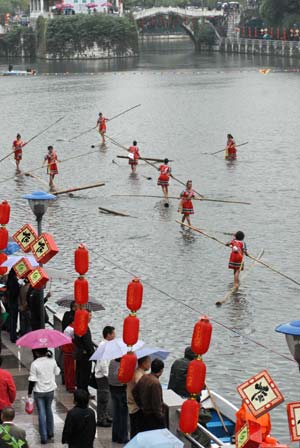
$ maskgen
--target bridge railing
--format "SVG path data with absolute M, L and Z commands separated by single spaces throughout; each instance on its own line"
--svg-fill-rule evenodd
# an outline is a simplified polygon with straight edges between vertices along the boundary
M 256 45 L 260 47 L 267 47 L 269 46 L 291 48 L 299 48 L 300 50 L 300 41 L 287 41 L 283 40 L 265 39 L 259 39 L 241 38 L 238 36 L 236 37 L 227 37 L 227 42 L 229 42 L 235 44 L 252 45 Z
M 155 7 L 132 13 L 136 21 L 143 18 L 160 14 L 175 14 L 183 16 L 192 17 L 207 17 L 224 16 L 224 12 L 215 9 L 213 10 L 208 10 L 207 8 L 195 9 L 190 9 L 177 7 L 173 7 Z

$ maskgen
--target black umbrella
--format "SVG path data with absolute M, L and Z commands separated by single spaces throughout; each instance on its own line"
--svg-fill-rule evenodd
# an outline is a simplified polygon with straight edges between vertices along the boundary
M 70 308 L 71 303 L 75 300 L 74 299 L 73 295 L 68 295 L 56 301 L 55 303 L 63 307 Z M 86 305 L 86 309 L 92 311 L 98 311 L 105 310 L 105 308 L 99 303 L 94 300 L 89 300 L 87 304 Z

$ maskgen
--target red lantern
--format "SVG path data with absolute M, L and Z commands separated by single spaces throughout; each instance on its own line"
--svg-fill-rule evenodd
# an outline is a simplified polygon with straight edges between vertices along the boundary
M 126 345 L 131 346 L 132 346 L 137 343 L 139 334 L 139 320 L 136 316 L 130 315 L 124 319 L 123 330 L 123 340 Z
M 1 267 L 2 264 L 6 261 L 7 261 L 8 258 L 6 254 L 4 253 L 0 253 L 0 275 L 5 275 L 8 269 L 7 267 Z
M 195 324 L 192 338 L 192 342 L 191 347 L 193 352 L 198 355 L 204 355 L 208 350 L 210 343 L 212 331 L 212 326 L 210 323 L 208 317 L 204 316 Z
M 7 201 L 3 201 L 0 205 L 0 223 L 1 225 L 5 225 L 8 224 L 10 216 L 10 206 Z
M 125 384 L 131 381 L 135 372 L 136 367 L 137 363 L 137 357 L 133 351 L 122 356 L 118 373 L 118 379 L 121 383 Z
M 29 224 L 25 224 L 22 228 L 17 231 L 13 236 L 13 238 L 15 241 L 22 249 L 25 253 L 29 252 L 31 250 L 31 246 L 37 237 L 38 236 L 34 228 Z
M 49 278 L 46 273 L 44 269 L 40 267 L 37 267 L 29 273 L 28 278 L 28 279 L 30 283 L 33 288 L 41 288 L 48 282 Z
M 47 233 L 43 233 L 32 243 L 31 248 L 32 252 L 37 262 L 45 264 L 46 263 L 58 253 L 59 251 L 51 235 Z
M 179 424 L 179 427 L 182 432 L 186 434 L 190 434 L 194 432 L 195 431 L 197 427 L 200 409 L 200 404 L 195 400 L 191 399 L 187 399 L 183 404 L 181 408 Z
M 27 276 L 33 269 L 33 268 L 31 264 L 27 259 L 23 257 L 18 262 L 13 265 L 13 269 L 14 269 L 18 278 L 21 279 Z
M 0 250 L 4 250 L 7 246 L 8 242 L 8 232 L 6 228 L 5 227 L 1 227 L 0 230 Z
M 140 282 L 138 278 L 134 278 L 128 285 L 127 290 L 127 297 L 126 302 L 127 308 L 134 312 L 135 312 L 140 309 L 142 305 L 143 291 L 143 286 Z
M 89 263 L 89 255 L 88 251 L 85 246 L 81 244 L 78 247 L 75 251 L 74 255 L 75 261 L 75 269 L 78 274 L 83 275 L 88 271 Z
M 86 310 L 82 310 L 80 309 L 75 311 L 74 324 L 74 334 L 78 336 L 82 336 L 87 333 L 89 318 L 89 312 Z
M 189 363 L 188 367 L 186 379 L 186 390 L 190 393 L 188 394 L 196 395 L 200 394 L 204 387 L 205 382 L 206 370 L 206 366 L 202 360 L 193 360 Z
M 287 33 L 285 27 L 283 30 L 283 40 L 287 40 Z
M 88 281 L 84 278 L 79 277 L 81 278 L 76 279 L 74 283 L 74 298 L 76 303 L 82 305 L 87 303 L 88 301 L 89 296 Z

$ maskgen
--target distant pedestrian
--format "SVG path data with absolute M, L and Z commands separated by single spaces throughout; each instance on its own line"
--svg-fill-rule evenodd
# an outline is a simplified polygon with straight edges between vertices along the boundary
M 195 194 L 192 188 L 192 181 L 188 180 L 186 184 L 186 190 L 182 191 L 180 195 L 180 199 L 181 198 L 178 211 L 180 211 L 183 215 L 182 220 L 183 224 L 186 218 L 188 225 L 191 225 L 190 216 L 192 214 L 194 214 L 194 210 L 192 201 L 195 196 Z
M 10 337 L 11 342 L 15 343 L 17 339 L 17 326 L 19 310 L 19 297 L 20 287 L 16 273 L 13 267 L 8 274 L 7 287 L 8 296 L 9 312 Z
M 162 391 L 162 387 L 159 381 L 159 379 L 163 372 L 164 364 L 160 359 L 154 359 L 151 364 L 151 373 L 143 376 L 142 377 L 132 391 L 133 396 L 137 404 L 142 410 L 142 417 L 141 422 L 143 431 L 146 431 L 165 428 L 166 427 L 166 423 Z
M 62 436 L 62 444 L 67 444 L 69 448 L 93 448 L 96 431 L 96 420 L 94 411 L 88 407 L 89 399 L 89 395 L 86 390 L 78 389 L 74 392 L 74 407 L 68 411 L 65 421 Z
M 0 427 L 2 430 L 0 437 L 0 448 L 12 448 L 14 439 L 15 439 L 19 446 L 23 448 L 28 448 L 28 444 L 26 438 L 26 432 L 21 428 L 13 423 L 15 415 L 15 409 L 11 407 L 7 407 L 2 410 L 1 415 L 1 419 L 2 423 Z
M 160 165 L 159 170 L 160 173 L 157 184 L 161 186 L 162 187 L 162 191 L 167 202 L 168 200 L 168 193 L 169 181 L 171 173 L 171 166 L 170 168 L 168 164 L 169 162 L 168 158 L 164 159 L 164 164 Z
M 45 156 L 44 159 L 44 165 L 47 164 L 47 172 L 49 175 L 49 186 L 51 190 L 55 189 L 54 181 L 55 175 L 59 174 L 58 173 L 58 169 L 57 162 L 59 162 L 57 155 L 52 145 L 51 145 L 49 146 L 48 147 L 48 152 Z
M 138 366 L 134 374 L 133 378 L 127 385 L 127 401 L 129 413 L 130 421 L 130 438 L 132 438 L 138 433 L 143 430 L 141 423 L 143 416 L 142 411 L 137 404 L 132 394 L 132 390 L 138 382 L 146 372 L 146 371 L 150 369 L 151 365 L 151 360 L 150 356 L 146 356 L 138 359 Z
M 105 360 L 100 360 L 96 362 L 95 371 L 95 376 L 97 384 L 97 426 L 104 427 L 111 427 L 112 419 L 108 412 L 108 406 L 110 395 L 110 391 L 108 381 L 109 365 L 109 361 Z M 100 342 L 99 347 L 103 346 L 109 341 L 113 340 L 116 336 L 115 332 L 115 328 L 111 326 L 106 326 L 103 330 L 103 340 Z
M 237 156 L 236 145 L 233 136 L 230 134 L 228 134 L 227 137 L 227 142 L 225 150 L 225 159 L 228 160 L 235 160 Z
M 20 163 L 22 159 L 22 149 L 25 145 L 26 144 L 22 141 L 21 136 L 20 134 L 17 134 L 16 138 L 13 142 L 13 145 L 12 145 L 14 153 L 14 157 L 16 165 L 17 171 L 20 171 L 19 168 Z
M 88 326 L 87 332 L 82 336 L 74 335 L 74 340 L 73 340 L 75 348 L 74 356 L 76 363 L 76 385 L 78 389 L 85 389 L 88 393 L 88 388 L 90 380 L 91 374 L 92 362 L 88 360 L 94 352 L 94 348 L 92 340 L 90 328 Z M 91 312 L 89 312 L 89 323 L 92 317 Z
M 0 354 L 0 410 L 1 412 L 4 408 L 9 407 L 13 404 L 16 398 L 16 388 L 14 380 L 10 372 L 1 368 L 3 362 L 3 358 Z
M 19 304 L 20 326 L 20 336 L 22 336 L 31 331 L 30 314 L 28 303 L 28 296 L 27 298 L 28 291 L 30 287 L 30 283 L 26 277 L 22 282 L 19 293 Z
M 99 116 L 96 127 L 97 126 L 102 139 L 102 143 L 104 146 L 105 142 L 106 124 L 107 121 L 109 121 L 109 119 L 104 117 L 102 113 L 100 111 Z
M 39 349 L 34 349 L 33 354 L 35 359 L 32 363 L 30 368 L 28 392 L 29 398 L 34 391 L 34 398 L 38 414 L 39 424 L 39 431 L 41 439 L 41 444 L 46 444 L 54 435 L 54 420 L 51 406 L 54 396 L 54 392 L 57 387 L 55 379 L 55 376 L 59 375 L 60 370 L 52 356 L 52 353 L 46 348 L 41 348 Z
M 134 140 L 132 146 L 130 146 L 129 151 L 129 158 L 128 162 L 131 167 L 131 170 L 133 174 L 134 172 L 135 174 L 138 163 L 138 159 L 140 158 L 139 150 L 137 146 L 137 141 Z
M 233 269 L 234 273 L 234 287 L 237 288 L 239 287 L 239 277 L 240 273 L 244 268 L 244 255 L 248 256 L 247 247 L 244 241 L 245 236 L 242 231 L 237 231 L 234 239 L 226 244 L 227 246 L 231 247 L 232 251 L 230 256 L 228 268 Z
M 124 444 L 128 442 L 128 412 L 126 390 L 126 385 L 119 382 L 118 377 L 118 372 L 120 364 L 120 359 L 116 359 L 111 361 L 109 367 L 109 372 L 108 379 L 111 395 L 113 406 L 113 412 L 112 435 L 112 442 L 117 443 Z

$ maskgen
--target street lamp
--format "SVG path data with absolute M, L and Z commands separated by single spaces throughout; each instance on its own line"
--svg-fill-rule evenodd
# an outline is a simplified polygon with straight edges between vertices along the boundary
M 38 235 L 40 236 L 42 232 L 42 219 L 44 214 L 45 214 L 50 203 L 56 199 L 56 196 L 42 191 L 38 191 L 23 196 L 24 199 L 27 199 L 31 209 L 36 218 L 38 231 Z M 38 293 L 39 297 L 40 309 L 40 328 L 45 328 L 45 323 L 44 300 L 44 291 L 42 287 Z M 41 262 L 39 266 L 42 266 Z
M 293 357 L 298 364 L 298 366 L 300 371 L 300 322 L 299 320 L 295 320 L 286 324 L 282 324 L 276 327 L 274 331 L 285 334 L 288 347 Z

